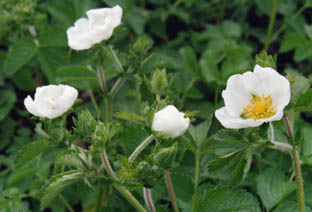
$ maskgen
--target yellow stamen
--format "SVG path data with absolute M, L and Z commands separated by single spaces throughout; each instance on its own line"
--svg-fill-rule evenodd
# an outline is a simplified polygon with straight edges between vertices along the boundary
M 271 96 L 266 96 L 262 95 L 262 96 L 255 95 L 253 94 L 251 99 L 250 100 L 250 104 L 246 105 L 243 109 L 243 111 L 241 115 L 242 118 L 247 119 L 251 119 L 255 120 L 268 118 L 274 115 L 275 113 L 275 109 L 272 104 L 272 100 Z

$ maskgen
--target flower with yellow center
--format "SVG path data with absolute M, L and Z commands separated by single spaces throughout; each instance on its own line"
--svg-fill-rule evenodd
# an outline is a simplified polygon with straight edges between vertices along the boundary
M 290 86 L 289 81 L 275 70 L 268 67 L 264 68 L 258 65 L 256 65 L 253 72 L 247 72 L 243 74 L 237 74 L 232 76 L 228 79 L 226 89 L 221 93 L 225 103 L 225 106 L 215 111 L 215 116 L 225 128 L 230 128 L 234 129 L 260 126 L 263 123 L 282 119 L 283 115 L 283 110 L 290 100 Z

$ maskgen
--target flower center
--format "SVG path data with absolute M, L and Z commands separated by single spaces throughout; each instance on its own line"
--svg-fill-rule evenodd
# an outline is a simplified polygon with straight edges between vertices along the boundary
M 241 113 L 241 117 L 244 119 L 251 119 L 255 120 L 268 118 L 274 115 L 275 113 L 275 109 L 272 104 L 272 99 L 270 95 L 268 96 L 263 96 L 265 95 L 260 96 L 252 94 L 252 98 L 250 100 L 250 104 L 249 104 L 243 108 L 243 112 Z

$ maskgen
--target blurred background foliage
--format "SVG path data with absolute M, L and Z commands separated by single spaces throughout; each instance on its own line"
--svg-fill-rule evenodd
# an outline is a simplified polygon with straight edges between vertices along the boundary
M 23 101 L 28 94 L 33 94 L 36 87 L 49 84 L 61 83 L 73 85 L 79 90 L 82 101 L 74 110 L 79 111 L 87 107 L 96 117 L 96 111 L 91 102 L 92 95 L 98 101 L 101 117 L 104 118 L 104 101 L 99 98 L 100 90 L 94 65 L 98 61 L 103 66 L 106 78 L 110 87 L 120 74 L 116 68 L 107 50 L 72 51 L 67 45 L 66 30 L 79 18 L 85 15 L 85 11 L 92 8 L 109 7 L 119 4 L 123 9 L 122 25 L 115 32 L 110 42 L 125 67 L 132 66 L 136 68 L 136 73 L 127 76 L 127 81 L 117 96 L 113 108 L 113 112 L 128 111 L 141 113 L 141 102 L 153 103 L 154 99 L 147 80 L 157 68 L 166 68 L 168 87 L 162 94 L 171 98 L 175 105 L 188 111 L 199 111 L 195 116 L 198 123 L 204 120 L 223 104 L 220 95 L 230 75 L 252 70 L 255 63 L 254 56 L 263 50 L 272 7 L 272 0 L 87 0 L 0 0 L 0 7 L 0 184 L 0 211 L 39 211 L 38 191 L 50 176 L 54 159 L 63 149 L 54 148 L 22 167 L 18 167 L 15 162 L 16 153 L 24 145 L 39 138 L 34 131 L 36 122 L 24 108 Z M 277 14 L 268 52 L 277 56 L 277 71 L 296 80 L 298 88 L 310 85 L 312 51 L 312 0 L 278 0 Z M 255 211 L 294 212 L 296 207 L 295 188 L 288 180 L 292 173 L 290 159 L 282 154 L 271 150 L 266 150 L 263 156 L 259 155 L 253 163 L 250 174 L 242 186 L 258 198 L 251 199 L 244 194 L 252 203 L 259 201 L 259 207 L 245 211 Z M 93 191 L 85 186 L 73 186 L 63 192 L 63 196 L 55 201 L 47 211 L 67 211 L 63 199 L 67 199 L 76 211 L 90 211 L 95 197 Z M 193 192 L 179 189 L 179 184 L 192 188 L 193 155 L 186 151 L 184 158 L 176 174 L 172 175 L 180 205 L 185 211 L 189 210 L 187 203 Z M 309 139 L 312 135 L 311 113 L 302 113 L 295 125 L 300 128 L 301 135 L 304 178 L 311 178 L 312 150 Z M 140 127 L 129 124 L 120 138 L 128 141 L 120 145 L 127 156 L 148 133 L 143 134 Z M 114 190 L 114 196 L 109 204 L 108 211 L 132 211 L 131 206 Z M 164 205 L 168 204 L 163 184 L 153 190 L 154 200 L 161 210 L 166 211 Z M 222 179 L 207 172 L 205 160 L 209 161 L 213 156 L 209 155 L 202 160 L 201 181 L 213 183 Z M 312 181 L 306 180 L 307 203 L 311 205 Z M 214 119 L 209 135 L 222 127 Z M 154 44 L 147 56 L 140 46 L 142 42 L 146 46 Z M 277 132 L 282 140 L 286 138 L 283 130 L 279 130 L 281 123 L 277 122 Z M 225 187 L 222 192 L 232 198 Z M 237 195 L 243 195 L 239 189 Z M 97 61 L 98 55 L 102 60 Z

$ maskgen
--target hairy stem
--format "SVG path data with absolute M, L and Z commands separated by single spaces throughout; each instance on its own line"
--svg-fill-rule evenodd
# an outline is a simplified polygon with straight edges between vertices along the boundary
M 124 72 L 122 65 L 120 61 L 114 51 L 111 45 L 108 45 L 108 48 L 109 52 L 111 55 L 113 59 L 115 65 L 117 69 L 120 73 Z
M 126 189 L 120 185 L 113 183 L 114 187 L 128 200 L 138 212 L 147 212 L 145 209 L 133 195 Z M 106 151 L 105 150 L 100 154 L 102 162 L 108 174 L 114 179 L 118 180 L 118 179 L 113 170 L 111 166 L 107 157 Z
M 149 209 L 150 212 L 156 212 L 155 206 L 154 206 L 152 198 L 151 191 L 149 188 L 143 187 L 143 189 L 144 199 L 146 204 Z
M 120 89 L 126 81 L 126 77 L 124 76 L 122 77 L 120 77 L 116 82 L 111 89 L 110 93 L 109 93 L 112 98 L 114 98 L 117 94 Z M 127 71 L 128 74 L 132 72 L 133 70 L 130 66 Z
M 296 149 L 295 141 L 294 139 L 293 128 L 287 116 L 283 118 L 284 123 L 287 130 L 289 139 L 292 141 L 293 145 L 293 149 L 291 152 L 296 179 L 297 188 L 297 192 L 299 208 L 299 212 L 305 212 L 304 194 L 303 183 L 302 175 L 301 170 L 300 162 L 298 153 Z
M 112 100 L 111 96 L 107 96 L 105 97 L 106 113 L 106 121 L 111 122 L 112 120 Z
M 131 164 L 136 158 L 145 148 L 146 147 L 153 141 L 155 137 L 152 135 L 148 136 L 145 140 L 144 139 L 141 143 L 134 151 L 130 156 L 128 159 L 128 160 Z
M 97 115 L 98 120 L 101 116 L 101 112 L 95 98 L 93 93 L 92 90 L 93 89 L 88 89 L 88 92 L 93 106 L 96 111 Z
M 195 205 L 197 194 L 197 190 L 199 182 L 199 178 L 200 164 L 200 152 L 198 151 L 196 151 L 195 156 L 195 168 L 194 185 L 194 192 L 192 198 L 192 202 L 191 211 L 194 211 L 195 207 Z
M 168 171 L 164 171 L 164 174 L 165 180 L 171 201 L 173 209 L 174 212 L 179 212 L 179 208 L 177 202 L 176 197 L 172 183 L 170 176 Z
M 271 37 L 272 33 L 275 20 L 276 15 L 277 7 L 278 0 L 272 0 L 272 9 L 270 18 L 269 23 L 267 30 L 266 41 L 265 40 L 264 50 L 267 51 L 268 51 L 271 41 Z

